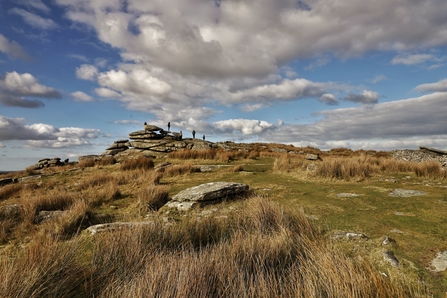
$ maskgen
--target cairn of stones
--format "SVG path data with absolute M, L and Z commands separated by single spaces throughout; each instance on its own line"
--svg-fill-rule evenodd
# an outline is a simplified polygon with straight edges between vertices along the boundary
M 165 130 L 155 125 L 144 124 L 144 129 L 129 133 L 129 140 L 123 140 L 115 141 L 111 146 L 107 148 L 103 155 L 109 155 L 117 157 L 134 153 L 152 154 L 163 153 L 168 153 L 177 150 L 187 148 L 197 150 L 204 149 L 208 149 L 212 146 L 211 142 L 199 140 L 183 139 L 182 131 L 178 132 L 172 132 L 169 130 Z

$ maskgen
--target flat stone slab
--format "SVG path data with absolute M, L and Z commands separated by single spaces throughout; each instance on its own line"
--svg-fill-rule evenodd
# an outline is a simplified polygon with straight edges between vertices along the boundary
M 232 199 L 236 197 L 245 195 L 249 190 L 249 185 L 231 182 L 212 182 L 189 188 L 180 192 L 171 199 L 165 206 L 170 209 L 176 209 L 179 211 L 187 211 L 197 207 L 198 206 L 204 206 L 208 204 L 220 203 L 223 199 Z
M 404 189 L 395 189 L 387 195 L 394 197 L 403 197 L 420 196 L 425 195 L 428 193 L 421 191 Z
M 154 222 L 146 221 L 148 222 L 118 222 L 102 224 L 95 225 L 91 226 L 86 229 L 91 235 L 98 234 L 96 233 L 108 232 L 129 228 L 137 228 L 149 225 L 154 225 Z
M 207 183 L 197 186 L 189 188 L 180 192 L 176 195 L 172 197 L 172 200 L 180 202 L 189 201 L 195 201 L 199 202 L 204 201 L 212 201 L 222 199 L 233 196 L 243 194 L 247 192 L 249 188 L 249 186 L 245 184 L 236 183 L 232 182 L 210 182 L 212 183 Z
M 431 264 L 431 268 L 427 268 L 431 271 L 436 272 L 441 272 L 447 270 L 447 251 L 443 251 L 443 252 L 438 253 L 436 258 L 432 260 Z

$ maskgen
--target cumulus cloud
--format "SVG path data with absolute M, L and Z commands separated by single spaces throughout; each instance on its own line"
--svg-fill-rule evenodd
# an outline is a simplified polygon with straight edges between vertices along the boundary
M 31 57 L 17 42 L 13 41 L 9 41 L 4 35 L 0 34 L 0 52 L 6 53 L 5 54 L 9 57 L 14 59 L 15 58 L 19 58 L 28 61 L 33 59 Z
M 443 92 L 447 91 L 447 79 L 443 79 L 435 83 L 430 83 L 418 85 L 415 89 L 416 91 L 421 92 Z
M 120 94 L 115 91 L 112 90 L 107 88 L 96 88 L 95 91 L 95 93 L 99 96 L 106 98 L 117 98 L 121 97 Z
M 14 8 L 10 10 L 9 9 L 9 13 L 18 15 L 22 17 L 24 22 L 33 27 L 44 30 L 50 30 L 58 28 L 58 26 L 53 20 L 41 17 L 41 16 L 31 13 L 23 9 L 19 8 Z
M 447 92 L 440 92 L 415 98 L 377 104 L 371 107 L 346 108 L 320 112 L 323 119 L 311 124 L 301 125 L 284 125 L 271 133 L 262 134 L 262 139 L 270 141 L 291 142 L 302 140 L 319 144 L 325 144 L 329 141 L 365 141 L 375 139 L 385 141 L 391 141 L 399 138 L 420 137 L 428 138 L 436 136 L 445 135 L 445 127 L 447 127 L 447 104 Z
M 259 86 L 252 88 L 238 91 L 231 94 L 231 98 L 233 102 L 259 101 L 263 101 L 267 102 L 273 100 L 291 100 L 309 97 L 318 97 L 324 94 L 325 92 L 326 85 L 322 83 L 317 83 L 304 79 L 298 79 L 292 80 L 286 79 L 279 83 Z
M 338 100 L 335 95 L 331 94 L 323 94 L 319 99 L 319 101 L 325 103 L 329 105 L 337 105 L 339 104 Z
M 84 64 L 83 63 L 80 67 L 76 68 L 76 76 L 81 79 L 88 80 L 95 80 L 98 73 L 98 71 L 96 67 L 92 65 Z
M 187 75 L 220 77 L 238 75 L 260 76 L 275 72 L 281 64 L 292 59 L 312 56 L 321 57 L 328 53 L 334 53 L 340 57 L 350 57 L 376 50 L 408 50 L 443 45 L 447 40 L 444 34 L 447 24 L 443 22 L 447 9 L 443 0 L 431 0 L 430 5 L 420 2 L 378 0 L 366 4 L 362 1 L 351 2 L 324 0 L 308 1 L 304 10 L 298 1 L 286 0 L 268 2 L 254 1 L 218 1 L 200 1 L 196 0 L 174 1 L 151 1 L 131 0 L 124 3 L 116 1 L 103 2 L 75 0 L 57 0 L 56 2 L 66 7 L 68 18 L 75 22 L 86 24 L 95 30 L 102 41 L 122 50 L 126 60 L 137 62 L 147 62 L 159 67 Z
M 378 101 L 379 95 L 377 92 L 373 91 L 364 90 L 361 94 L 348 94 L 348 95 L 344 97 L 344 100 L 353 102 L 357 103 L 368 104 L 376 104 Z
M 67 127 L 57 128 L 51 125 L 42 123 L 38 123 L 27 125 L 25 118 L 11 118 L 3 116 L 0 116 L 0 141 L 21 140 L 28 140 L 27 147 L 33 147 L 44 148 L 42 147 L 53 148 L 68 147 L 78 145 L 85 145 L 89 144 L 89 140 L 97 138 L 100 132 L 98 129 L 89 129 L 74 127 Z
M 92 97 L 85 93 L 81 91 L 77 91 L 72 93 L 71 94 L 75 101 L 80 101 L 87 102 L 95 100 Z
M 413 65 L 423 63 L 432 59 L 433 59 L 433 55 L 427 54 L 412 54 L 410 55 L 399 55 L 395 57 L 391 61 L 393 65 L 400 64 L 409 65 Z
M 25 97 L 35 97 L 51 99 L 58 99 L 62 97 L 61 93 L 54 89 L 38 83 L 37 79 L 29 73 L 20 74 L 14 71 L 15 72 L 8 73 L 4 76 L 0 78 L 0 103 L 6 106 L 11 106 L 27 108 L 38 108 L 45 105 L 42 101 L 35 99 L 28 99 Z
M 273 130 L 277 128 L 277 125 L 263 121 L 258 120 L 242 119 L 230 119 L 228 120 L 218 121 L 213 123 L 215 130 L 219 131 L 219 133 L 229 134 L 233 134 L 235 132 L 239 132 L 245 135 L 250 135 L 259 134 L 264 132 L 268 130 Z

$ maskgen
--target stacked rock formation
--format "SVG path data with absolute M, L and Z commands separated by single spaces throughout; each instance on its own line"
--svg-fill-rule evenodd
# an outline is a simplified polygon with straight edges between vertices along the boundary
M 183 139 L 183 135 L 182 132 L 172 132 L 168 130 L 165 130 L 155 125 L 144 124 L 144 129 L 129 133 L 129 140 L 122 140 L 116 141 L 109 147 L 106 150 L 102 155 L 111 155 L 117 157 L 123 156 L 135 153 L 149 154 L 168 153 L 176 150 L 188 148 L 188 149 L 199 150 L 208 149 L 213 147 L 213 143 L 204 140 L 194 139 Z
M 68 158 L 66 161 L 62 162 L 61 163 L 61 158 L 57 157 L 56 157 L 51 159 L 49 158 L 45 158 L 40 160 L 35 164 L 28 167 L 27 166 L 27 170 L 37 170 L 49 167 L 65 165 L 63 164 L 68 163 Z

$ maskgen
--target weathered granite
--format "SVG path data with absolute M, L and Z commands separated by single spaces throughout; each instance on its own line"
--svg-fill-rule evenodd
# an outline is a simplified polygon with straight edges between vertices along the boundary
M 212 183 L 207 183 L 197 186 L 189 188 L 180 192 L 176 195 L 172 197 L 171 201 L 164 205 L 169 208 L 173 208 L 179 211 L 186 211 L 196 207 L 219 202 L 225 199 L 233 199 L 237 197 L 242 197 L 247 194 L 249 190 L 249 185 L 231 182 L 210 182 Z

